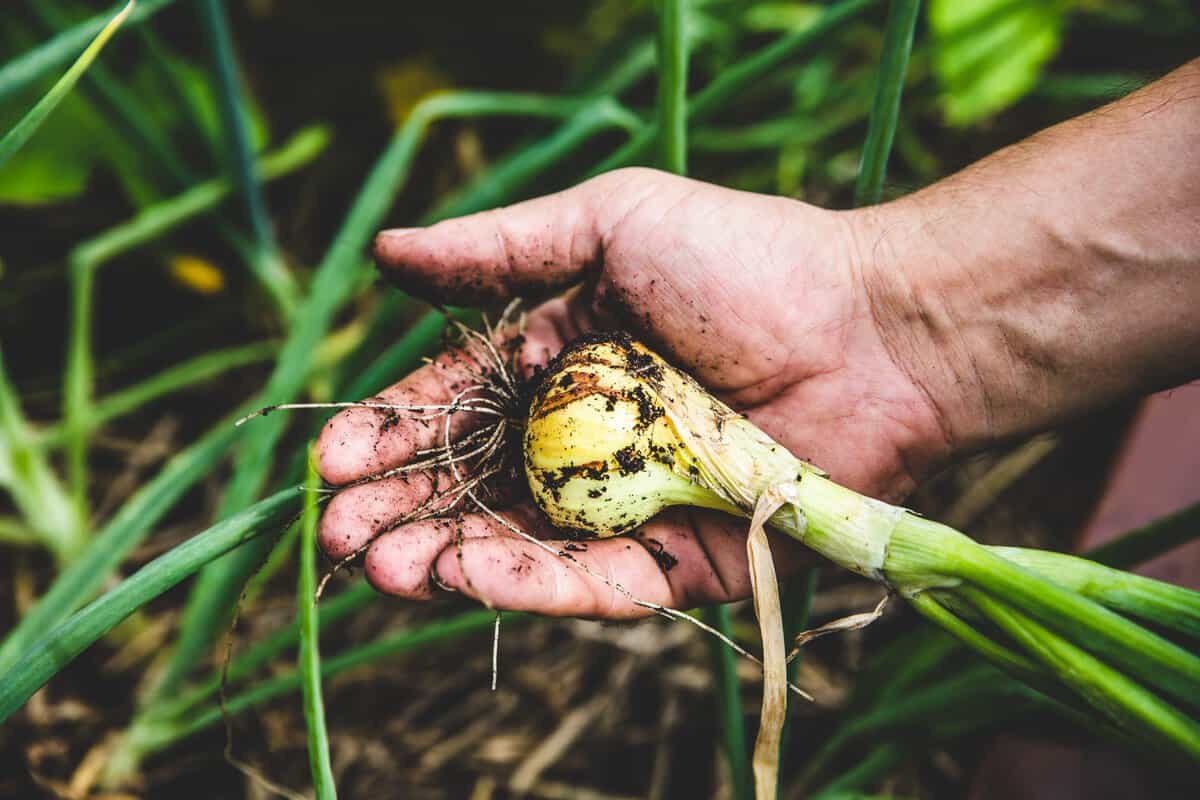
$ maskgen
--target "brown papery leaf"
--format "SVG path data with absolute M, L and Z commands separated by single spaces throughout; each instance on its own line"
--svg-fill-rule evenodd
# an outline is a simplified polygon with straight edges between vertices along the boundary
M 773 800 L 777 795 L 781 737 L 787 711 L 787 661 L 782 612 L 778 583 L 765 526 L 766 522 L 788 501 L 793 492 L 789 483 L 763 491 L 756 503 L 747 538 L 747 552 L 756 617 L 759 623 L 763 649 L 763 691 L 760 724 L 752 756 L 757 800 Z

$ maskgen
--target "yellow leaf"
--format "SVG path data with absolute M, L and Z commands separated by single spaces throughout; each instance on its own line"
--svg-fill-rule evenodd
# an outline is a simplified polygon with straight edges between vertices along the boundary
M 200 294 L 211 295 L 222 291 L 225 284 L 225 278 L 221 269 L 209 261 L 201 257 L 187 254 L 179 254 L 171 257 L 169 261 L 170 272 L 175 279 L 187 287 Z
M 451 88 L 449 80 L 426 58 L 417 58 L 384 68 L 379 72 L 377 80 L 391 118 L 398 127 L 403 122 L 414 106 L 428 95 Z

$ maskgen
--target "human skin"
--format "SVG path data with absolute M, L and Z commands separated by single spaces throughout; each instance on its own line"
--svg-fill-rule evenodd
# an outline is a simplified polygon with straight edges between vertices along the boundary
M 1200 59 L 1118 102 L 1041 132 L 911 196 L 869 209 L 839 213 L 788 199 L 734 191 L 645 169 L 616 170 L 558 194 L 424 228 L 384 231 L 375 243 L 383 273 L 407 291 L 440 302 L 490 305 L 515 297 L 552 297 L 530 309 L 518 364 L 527 376 L 583 330 L 621 326 L 642 338 L 789 449 L 857 491 L 895 501 L 947 460 L 1050 426 L 1115 400 L 1191 380 L 1200 372 Z M 381 592 L 424 600 L 441 588 L 463 592 L 495 607 L 557 615 L 624 618 L 648 614 L 610 586 L 617 582 L 641 600 L 681 608 L 749 596 L 743 520 L 695 509 L 671 509 L 629 536 L 594 542 L 575 555 L 595 576 L 517 537 L 467 502 L 453 522 L 435 519 L 392 526 L 449 479 L 420 474 L 353 485 L 333 498 L 320 524 L 321 545 L 336 560 L 366 545 L 365 575 Z M 374 409 L 349 409 L 328 422 L 317 444 L 320 472 L 330 484 L 342 485 L 399 466 L 439 440 L 441 426 L 390 422 Z M 391 403 L 445 403 L 468 376 L 453 354 L 445 354 L 377 396 Z M 556 536 L 527 502 L 500 512 L 541 539 Z M 782 575 L 811 558 L 791 539 L 776 536 L 771 544 Z M 667 571 L 654 556 L 661 548 L 679 561 Z M 465 415 L 454 422 L 456 436 L 473 424 Z

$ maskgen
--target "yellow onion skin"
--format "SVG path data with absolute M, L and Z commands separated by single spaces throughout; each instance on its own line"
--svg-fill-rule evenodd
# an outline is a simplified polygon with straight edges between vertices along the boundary
M 793 478 L 806 466 L 645 346 L 620 333 L 601 333 L 584 336 L 566 348 L 546 371 L 532 397 L 524 437 L 524 468 L 534 499 L 557 527 L 580 536 L 603 537 L 629 532 L 668 506 L 686 505 L 717 509 L 746 517 L 763 486 Z

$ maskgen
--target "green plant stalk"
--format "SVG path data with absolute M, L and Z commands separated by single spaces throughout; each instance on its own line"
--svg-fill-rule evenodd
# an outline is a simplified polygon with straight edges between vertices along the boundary
M 201 183 L 174 197 L 144 209 L 127 222 L 116 226 L 77 246 L 73 251 L 72 260 L 101 264 L 135 247 L 143 245 L 179 226 L 216 207 L 228 197 L 233 187 L 227 178 L 221 177 Z M 324 150 L 329 141 L 329 131 L 321 126 L 310 126 L 299 131 L 283 145 L 260 158 L 259 171 L 265 180 L 273 180 L 291 173 L 309 163 Z
M 90 422 L 94 381 L 94 362 L 90 340 L 93 323 L 93 306 L 96 263 L 73 258 L 69 262 L 69 281 L 71 308 L 67 359 L 63 387 L 63 424 L 67 465 L 67 479 L 80 519 L 88 517 L 88 492 L 87 449 L 89 432 L 93 427 Z
M 593 136 L 607 129 L 618 128 L 633 134 L 642 126 L 641 120 L 614 99 L 647 75 L 655 66 L 655 47 L 651 41 L 630 49 L 617 62 L 602 71 L 595 82 L 581 91 L 581 98 L 586 104 L 555 131 L 541 140 L 520 145 L 507 155 L 495 161 L 487 171 L 442 200 L 422 218 L 421 225 L 498 206 L 514 198 L 535 178 L 543 174 Z M 705 27 L 697 25 L 692 33 L 699 35 Z
M 142 108 L 136 96 L 122 85 L 102 64 L 96 62 L 84 78 L 111 108 L 122 123 L 141 144 L 145 151 L 171 178 L 176 189 L 183 191 L 196 184 L 196 178 L 170 140 L 161 133 L 157 124 Z M 290 285 L 291 277 L 285 273 L 282 281 L 278 279 L 278 268 L 272 271 L 272 262 L 263 256 L 263 251 L 236 229 L 228 220 L 220 207 L 215 207 L 208 212 L 213 216 L 213 229 L 237 254 L 268 292 L 285 317 L 291 312 L 295 299 L 295 287 Z M 147 43 L 153 57 L 160 61 L 171 86 L 178 89 L 178 79 L 156 39 L 147 27 L 139 27 L 138 32 Z M 29 0 L 29 4 L 46 24 L 56 28 L 66 27 L 65 15 L 59 9 L 43 0 Z M 193 104 L 183 91 L 178 90 L 181 102 L 192 114 L 195 123 L 199 123 Z
M 1193 540 L 1200 535 L 1200 502 L 1153 521 L 1085 554 L 1088 559 L 1109 566 L 1126 569 L 1168 551 L 1172 548 Z
M 1057 677 L 1106 714 L 1120 728 L 1152 742 L 1165 736 L 1195 760 L 1200 760 L 1200 727 L 1195 720 L 1166 703 L 1149 691 L 1098 659 L 1010 606 L 979 590 L 968 588 L 962 592 L 979 610 L 1044 663 Z
M 141 110 L 136 99 L 101 62 L 97 61 L 89 69 L 84 79 L 106 103 L 112 107 L 129 132 L 139 142 L 141 147 L 154 158 L 179 186 L 185 187 L 195 183 L 194 177 L 157 124 Z M 53 3 L 46 0 L 27 0 L 26 4 L 45 26 L 55 32 L 70 27 L 69 17 Z
M 855 184 L 854 201 L 856 206 L 871 205 L 880 202 L 887 165 L 899 118 L 900 106 L 920 4 L 919 0 L 891 0 L 885 29 L 874 103 L 872 109 L 858 177 Z
M 229 156 L 253 232 L 260 248 L 271 251 L 277 250 L 274 232 L 257 173 L 251 135 L 250 116 L 247 110 L 249 103 L 240 80 L 236 54 L 225 9 L 221 0 L 196 0 L 199 15 L 214 59 L 221 104 L 221 113 L 226 136 Z
M 1040 703 L 1044 705 L 1049 702 L 1038 694 L 1007 678 L 993 667 L 986 665 L 978 665 L 930 687 L 922 687 L 897 698 L 893 702 L 870 709 L 841 726 L 825 740 L 809 760 L 799 782 L 810 787 L 827 765 L 851 743 L 862 741 L 868 735 L 884 735 L 893 731 L 908 738 L 914 731 L 928 730 L 930 721 L 946 716 L 947 712 L 963 717 L 989 715 L 997 722 L 1026 714 Z
M 250 605 L 254 604 L 260 593 L 279 572 L 291 563 L 293 554 L 297 546 L 301 531 L 300 526 L 296 525 L 292 527 L 274 543 L 260 569 L 252 575 L 245 585 L 242 603 Z
M 814 800 L 844 800 L 859 788 L 874 784 L 908 759 L 909 751 L 906 747 L 893 743 L 887 743 L 874 748 L 851 769 L 826 785 L 818 792 L 809 796 Z
M 299 498 L 294 488 L 276 494 L 192 538 L 141 568 L 111 591 L 73 615 L 32 644 L 17 664 L 5 672 L 0 682 L 0 723 L 6 720 L 27 701 L 30 696 L 85 649 L 136 610 L 188 577 L 205 564 L 236 546 L 272 531 L 276 524 L 293 512 Z
M 316 565 L 318 505 L 317 499 L 321 481 L 315 467 L 310 464 L 302 519 L 300 525 L 299 573 L 297 591 L 299 642 L 297 671 L 301 679 L 304 715 L 307 729 L 309 760 L 316 800 L 330 800 L 337 796 L 330 757 L 322 691 L 319 643 L 319 627 L 316 600 L 317 572 Z
M 85 548 L 62 569 L 50 587 L 22 617 L 0 645 L 0 674 L 9 669 L 39 636 L 58 624 L 93 595 L 124 559 L 145 537 L 153 527 L 188 490 L 208 474 L 237 438 L 237 430 L 233 426 L 234 416 L 221 422 L 190 446 L 176 454 L 152 480 L 140 488 L 88 542 Z
M 804 30 L 788 34 L 723 70 L 720 75 L 691 99 L 688 106 L 688 118 L 692 123 L 702 121 L 723 108 L 738 94 L 788 60 L 801 54 L 810 48 L 826 43 L 830 35 L 846 24 L 856 19 L 875 4 L 878 0 L 844 0 L 831 6 L 810 26 Z M 638 163 L 647 156 L 658 140 L 658 124 L 653 124 L 642 129 L 626 144 L 590 171 L 589 176 Z
M 857 679 L 849 707 L 863 710 L 839 726 L 825 745 L 806 767 L 806 783 L 837 755 L 838 746 L 830 744 L 835 740 L 842 744 L 860 737 L 871 727 L 864 717 L 880 718 L 892 704 L 903 704 L 915 693 L 928 691 L 916 684 L 924 678 L 939 684 L 957 681 L 964 672 L 980 669 L 973 664 L 955 675 L 946 676 L 943 666 L 951 655 L 959 651 L 960 642 L 934 627 L 925 627 L 899 638 L 873 659 L 870 668 Z M 1090 559 L 1112 554 L 1105 561 L 1111 565 L 1129 568 L 1200 535 L 1200 506 L 1193 506 L 1125 534 L 1109 544 L 1085 554 L 1084 558 L 1013 548 L 994 547 L 990 549 L 1054 580 L 1058 574 L 1072 576 L 1072 571 L 1061 569 L 1059 559 L 1082 561 L 1086 569 L 1096 565 Z M 1112 587 L 1122 587 L 1127 573 L 1117 572 L 1109 581 L 1093 580 L 1085 583 L 1075 579 L 1068 586 L 1100 602 L 1117 607 L 1111 600 Z M 930 597 L 920 595 L 913 599 L 914 606 L 927 615 L 947 615 L 953 623 L 964 624 Z M 992 708 L 982 709 L 972 730 L 991 724 L 997 713 L 1008 710 L 1007 702 Z M 1129 613 L 1144 614 L 1145 608 L 1129 600 Z M 958 709 L 960 699 L 947 699 L 944 708 Z M 992 671 L 993 682 L 1012 680 L 1003 674 Z M 980 686 L 962 699 L 968 700 L 978 692 L 992 689 Z M 1055 704 L 1052 708 L 1059 713 L 1070 712 L 1066 706 Z M 851 727 L 860 732 L 854 736 L 842 732 Z M 1049 562 L 1041 556 L 1055 556 Z
M 252 147 L 248 103 L 239 80 L 237 61 L 227 18 L 222 0 L 197 0 L 198 12 L 215 62 L 222 120 L 225 132 L 228 155 L 253 232 L 256 271 L 287 317 L 294 313 L 298 300 L 298 291 L 293 277 L 287 269 L 276 239 L 261 187 L 261 178 L 257 172 L 255 155 Z
M 977 545 L 959 533 L 962 541 L 970 544 L 957 567 L 963 579 L 990 594 L 1002 596 L 1013 607 L 1031 615 L 1096 655 L 1101 656 L 1130 671 L 1131 676 L 1137 677 L 1190 703 L 1200 701 L 1200 657 L 1069 589 L 1035 575 Z M 900 540 L 893 546 L 906 547 L 902 530 Z M 919 535 L 923 538 L 929 535 L 923 530 Z
M 96 15 L 60 33 L 41 45 L 7 62 L 0 70 L 0 103 L 6 102 L 11 96 L 27 87 L 82 53 L 126 3 L 122 2 L 110 10 Z M 172 4 L 176 0 L 140 0 L 125 22 L 125 29 L 138 25 Z
M 730 771 L 731 794 L 737 800 L 752 800 L 754 796 L 754 785 L 748 751 L 739 684 L 736 672 L 736 657 L 732 650 L 716 639 L 709 638 L 706 643 L 710 651 L 715 693 L 721 724 L 721 743 Z M 701 615 L 704 622 L 727 637 L 732 638 L 732 625 L 729 608 L 723 604 L 702 609 Z
M 867 103 L 856 98 L 843 104 L 822 110 L 818 114 L 785 117 L 733 128 L 706 127 L 697 129 L 689 139 L 692 150 L 696 152 L 715 153 L 743 152 L 757 150 L 775 150 L 781 147 L 814 144 L 839 133 L 863 119 L 867 115 L 869 107 Z
M 535 178 L 544 173 L 593 137 L 604 131 L 616 129 L 632 132 L 641 128 L 641 120 L 610 97 L 603 97 L 588 102 L 549 135 L 498 161 L 488 170 L 439 202 L 420 222 L 426 224 L 495 207 L 511 200 Z
M 15 517 L 0 517 L 0 544 L 18 548 L 34 548 L 44 544 L 43 538 L 34 530 Z
M 175 103 L 189 115 L 187 125 L 202 136 L 214 161 L 219 160 L 221 151 L 215 133 L 209 127 L 209 121 L 200 107 L 195 101 L 188 88 L 188 76 L 180 69 L 178 56 L 169 49 L 155 32 L 152 25 L 147 24 L 136 27 L 135 32 L 148 55 L 164 78 L 167 86 L 174 96 Z
M 1195 504 L 1125 533 L 1108 543 L 1085 553 L 1080 560 L 1123 570 L 1160 555 L 1200 536 L 1200 504 Z M 898 692 L 925 675 L 955 650 L 956 642 L 933 629 L 923 628 L 894 642 L 895 654 L 883 653 L 874 660 L 875 668 L 888 677 L 886 684 L 881 684 L 877 698 L 881 700 Z M 1082 592 L 1090 585 L 1093 593 L 1084 595 L 1115 608 L 1116 603 L 1105 599 L 1107 587 L 1091 582 L 1080 581 L 1070 587 Z M 1015 548 L 987 547 L 1003 556 L 1009 549 L 1016 551 L 1018 560 L 1023 554 L 1043 552 Z M 1023 565 L 1038 572 L 1036 560 L 1027 558 Z M 856 694 L 860 693 L 864 682 L 861 678 L 856 684 Z M 1054 579 L 1053 573 L 1043 573 L 1044 577 Z M 1069 559 L 1075 557 L 1062 554 L 1052 554 Z M 925 640 L 933 633 L 937 637 L 930 641 Z M 869 702 L 873 695 L 864 695 L 865 700 Z
M 88 418 L 89 432 L 115 419 L 135 411 L 167 395 L 211 380 L 235 369 L 272 358 L 279 348 L 278 342 L 264 341 L 207 352 L 169 368 L 151 377 L 95 401 Z M 40 430 L 39 442 L 49 446 L 61 441 L 66 434 L 62 425 L 53 425 Z
M 12 157 L 33 135 L 69 93 L 103 48 L 135 8 L 134 0 L 130 1 L 106 24 L 67 71 L 18 123 L 0 139 L 0 167 Z
M 1200 640 L 1200 593 L 1185 588 L 1102 565 L 1088 559 L 1064 554 L 1023 548 L 992 546 L 989 551 L 1112 609 L 1135 616 L 1161 627 L 1175 630 Z
M 687 16 L 687 0 L 660 0 L 657 48 L 658 91 L 657 112 L 659 163 L 663 168 L 680 175 L 687 173 L 687 89 L 688 53 L 686 36 Z
M 1192 757 L 1200 750 L 1200 725 L 1139 687 L 1131 679 L 1140 679 L 1182 700 L 1194 702 L 1200 682 L 1199 658 L 1074 592 L 1020 568 L 944 526 L 903 513 L 890 537 L 884 572 L 890 582 L 909 598 L 931 588 L 969 602 L 1007 632 L 1019 647 L 1120 727 L 1157 737 L 1153 740 Z M 1022 678 L 1026 668 L 998 658 L 997 663 Z M 963 642 L 994 659 L 995 655 L 968 639 Z M 1129 670 L 1129 679 L 1119 674 L 1113 667 Z M 981 606 L 980 595 L 990 598 L 990 605 Z M 1151 701 L 1155 704 L 1153 714 L 1146 710 Z M 1037 619 L 1026 624 L 1026 613 Z M 1019 625 L 1024 635 L 1013 632 Z
M 428 127 L 439 119 L 458 116 L 505 115 L 568 117 L 580 108 L 580 101 L 527 94 L 466 92 L 433 95 L 416 106 L 376 164 L 315 275 L 310 292 L 297 313 L 296 320 L 284 344 L 275 369 L 260 395 L 262 405 L 290 401 L 299 393 L 308 377 L 309 357 L 349 293 L 363 273 L 360 253 L 382 222 L 397 191 L 406 180 L 417 151 Z M 226 624 L 244 582 L 265 554 L 262 543 L 231 555 L 205 569 L 192 590 L 181 627 L 182 633 L 161 681 L 147 697 L 148 705 L 174 692 Z M 249 504 L 265 484 L 272 461 L 271 455 L 285 428 L 285 415 L 273 415 L 256 421 L 245 433 L 219 513 L 221 517 Z
M 91 344 L 95 272 L 116 256 L 152 240 L 220 203 L 231 191 L 230 182 L 222 178 L 201 184 L 176 197 L 145 209 L 128 222 L 115 227 L 76 247 L 69 258 L 72 308 L 64 386 L 64 432 L 71 490 L 81 510 L 86 507 L 87 437 L 92 428 L 92 392 L 94 377 L 94 360 Z M 325 146 L 329 138 L 323 128 L 309 128 L 300 132 L 281 148 L 262 159 L 261 170 L 265 178 L 279 177 L 311 161 Z
M 39 542 L 51 550 L 59 564 L 69 560 L 82 544 L 80 533 L 85 526 L 76 506 L 57 477 L 44 451 L 24 416 L 18 396 L 7 375 L 2 350 L 0 348 L 0 486 L 7 488 L 18 511 Z M 0 647 L 0 664 L 3 664 L 3 649 Z
M 232 660 L 225 674 L 226 681 L 230 684 L 235 684 L 272 662 L 277 656 L 298 645 L 300 633 L 298 622 L 294 621 L 256 644 Z M 378 593 L 367 583 L 363 581 L 331 598 L 322 601 L 317 607 L 318 625 L 322 630 L 356 613 L 378 598 Z M 222 676 L 214 673 L 211 677 L 193 687 L 170 702 L 159 707 L 159 718 L 164 719 L 178 718 L 202 703 L 216 696 L 219 690 Z

